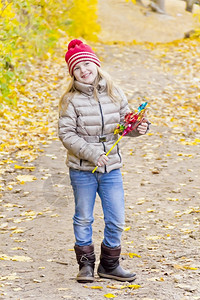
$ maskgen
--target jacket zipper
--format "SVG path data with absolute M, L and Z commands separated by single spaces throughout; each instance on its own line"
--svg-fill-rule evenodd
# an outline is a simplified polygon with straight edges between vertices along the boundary
M 119 150 L 119 145 L 117 143 L 117 152 L 120 159 L 120 164 L 122 160 Z
M 99 99 L 98 102 L 100 110 L 102 122 L 102 130 L 101 134 L 103 137 L 104 123 L 104 119 L 101 105 Z
M 100 110 L 101 115 L 102 125 L 101 135 L 103 136 L 104 126 L 104 119 L 101 105 L 99 99 L 98 102 Z M 106 151 L 104 142 L 102 142 L 104 150 L 105 153 Z M 105 172 L 107 172 L 107 169 L 105 164 Z

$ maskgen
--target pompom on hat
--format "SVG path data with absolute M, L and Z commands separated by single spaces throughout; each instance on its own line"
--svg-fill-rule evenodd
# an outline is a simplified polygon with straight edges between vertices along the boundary
M 66 52 L 65 59 L 68 65 L 70 75 L 72 76 L 73 74 L 74 67 L 79 63 L 83 61 L 90 61 L 94 63 L 98 66 L 100 67 L 101 65 L 100 61 L 94 52 L 91 47 L 86 44 L 84 44 L 81 40 L 75 39 L 68 44 L 68 51 Z

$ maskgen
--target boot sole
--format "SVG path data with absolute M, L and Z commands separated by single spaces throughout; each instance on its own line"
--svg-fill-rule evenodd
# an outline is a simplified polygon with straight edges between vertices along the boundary
M 112 275 L 101 273 L 98 272 L 97 275 L 98 273 L 99 277 L 111 279 L 113 279 L 124 282 L 126 281 L 130 282 L 135 280 L 136 279 L 136 275 L 132 277 L 127 278 L 121 277 L 119 277 Z
M 91 278 L 85 277 L 79 277 L 81 278 L 76 278 L 77 282 L 82 283 L 90 283 L 94 281 L 94 279 L 92 276 Z

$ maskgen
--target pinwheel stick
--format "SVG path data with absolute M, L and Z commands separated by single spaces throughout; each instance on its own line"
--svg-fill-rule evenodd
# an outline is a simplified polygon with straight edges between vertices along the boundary
M 122 138 L 123 136 L 122 134 L 119 138 L 113 145 L 105 155 L 108 156 L 109 154 L 118 143 Z M 98 166 L 97 166 L 93 169 L 92 173 L 93 173 L 97 170 Z
M 124 136 L 128 133 L 126 132 L 125 131 L 113 145 L 105 155 L 108 156 L 109 154 L 118 143 L 123 137 Z M 142 118 L 131 130 L 131 131 L 135 129 L 135 127 L 136 129 L 138 125 L 142 122 L 144 118 Z M 93 173 L 97 170 L 98 166 L 97 166 L 93 169 L 92 173 Z

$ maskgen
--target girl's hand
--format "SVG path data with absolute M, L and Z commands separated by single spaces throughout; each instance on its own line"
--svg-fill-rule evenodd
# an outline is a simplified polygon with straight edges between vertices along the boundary
M 145 119 L 140 125 L 138 125 L 137 129 L 140 134 L 144 134 L 147 132 L 148 126 L 148 124 Z
M 100 167 L 106 165 L 109 159 L 105 154 L 102 154 L 99 158 L 97 163 L 98 167 Z

